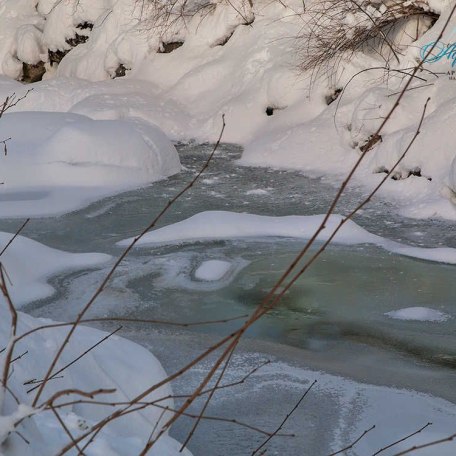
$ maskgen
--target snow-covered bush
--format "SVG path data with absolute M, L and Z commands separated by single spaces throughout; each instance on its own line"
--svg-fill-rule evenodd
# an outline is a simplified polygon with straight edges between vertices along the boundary
M 103 79 L 122 76 L 148 57 L 158 52 L 169 52 L 181 46 L 186 39 L 197 34 L 207 39 L 207 30 L 213 31 L 215 27 L 222 27 L 222 35 L 214 45 L 223 43 L 239 23 L 250 24 L 254 18 L 249 0 L 181 0 L 177 1 L 139 0 L 20 0 L 0 0 L 0 73 L 25 82 L 34 82 L 55 73 L 59 67 L 60 73 L 86 77 L 90 73 L 92 79 Z
M 301 67 L 303 71 L 311 70 L 329 76 L 337 72 L 341 59 L 350 59 L 355 53 L 361 52 L 378 56 L 387 67 L 392 59 L 399 63 L 399 56 L 405 46 L 418 39 L 435 21 L 438 17 L 430 8 L 427 1 L 417 0 L 326 0 L 312 2 L 307 11 L 309 17 L 307 25 L 303 33 L 299 38 L 302 42 L 302 60 Z

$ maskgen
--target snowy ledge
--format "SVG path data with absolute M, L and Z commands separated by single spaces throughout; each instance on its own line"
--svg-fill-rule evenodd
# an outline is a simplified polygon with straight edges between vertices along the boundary
M 170 244 L 221 239 L 249 238 L 253 240 L 268 237 L 278 237 L 307 239 L 311 238 L 324 219 L 325 215 L 305 216 L 293 216 L 275 217 L 224 211 L 206 211 L 195 215 L 183 221 L 160 228 L 148 233 L 137 242 L 136 246 L 147 246 L 155 244 Z M 349 219 L 335 236 L 333 242 L 347 245 L 362 244 L 372 244 L 394 253 L 420 259 L 451 264 L 456 264 L 456 249 L 447 247 L 437 248 L 425 248 L 409 246 L 372 234 Z M 339 225 L 343 217 L 339 215 L 331 215 L 325 227 L 318 237 L 317 241 L 325 241 Z M 128 246 L 134 238 L 130 238 L 118 242 L 118 246 Z

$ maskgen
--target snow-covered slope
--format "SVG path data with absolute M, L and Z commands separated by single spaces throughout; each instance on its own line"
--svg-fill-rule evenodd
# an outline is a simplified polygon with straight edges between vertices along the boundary
M 101 197 L 150 183 L 177 173 L 180 169 L 180 162 L 175 148 L 159 128 L 149 123 L 133 118 L 125 120 L 94 120 L 82 115 L 53 112 L 20 112 L 4 114 L 0 122 L 0 138 L 12 138 L 7 141 L 7 152 L 0 160 L 0 173 L 2 181 L 2 198 L 0 202 L 0 211 L 4 217 L 51 215 L 76 209 Z
M 71 111 L 100 121 L 137 117 L 160 126 L 171 139 L 215 140 L 221 128 L 221 114 L 225 112 L 227 123 L 224 140 L 244 144 L 245 151 L 242 161 L 247 165 L 288 167 L 342 176 L 358 156 L 362 146 L 376 129 L 392 105 L 410 70 L 438 36 L 450 12 L 452 2 L 445 0 L 404 3 L 405 7 L 419 9 L 408 19 L 399 19 L 389 38 L 397 47 L 398 60 L 369 46 L 357 48 L 337 64 L 330 61 L 317 68 L 304 70 L 315 48 L 309 38 L 321 0 L 306 3 L 306 12 L 300 1 L 270 2 L 265 0 L 228 2 L 196 2 L 159 3 L 128 0 L 68 0 L 0 0 L 0 73 L 18 79 L 27 76 L 23 71 L 45 71 L 44 82 L 34 84 L 34 92 L 15 108 L 21 110 Z M 359 182 L 369 186 L 378 181 L 407 144 L 417 125 L 425 100 L 431 97 L 421 134 L 407 157 L 382 191 L 382 196 L 396 201 L 404 213 L 416 217 L 442 216 L 455 219 L 456 169 L 452 136 L 448 128 L 455 120 L 451 56 L 442 43 L 454 43 L 456 21 L 453 17 L 430 60 L 413 81 L 411 88 L 381 135 L 381 139 L 368 154 L 357 176 Z M 0 85 L 0 98 L 14 91 L 22 94 L 26 88 L 2 78 Z M 351 33 L 353 24 L 365 24 L 366 19 L 356 14 L 344 16 L 339 23 Z M 372 17 L 380 17 L 392 5 L 386 1 L 381 4 L 370 2 Z M 340 89 L 345 89 L 334 104 Z M 325 46 L 332 46 L 329 37 Z M 96 84 L 88 82 L 110 80 Z
M 51 410 L 30 410 L 35 393 L 26 392 L 37 385 L 36 379 L 43 378 L 55 354 L 67 332 L 69 327 L 58 327 L 35 332 L 22 340 L 16 346 L 13 358 L 18 357 L 10 371 L 8 382 L 9 392 L 0 391 L 0 451 L 3 456 L 48 456 L 56 453 L 70 441 Z M 77 389 L 83 391 L 94 391 L 100 389 L 116 389 L 116 393 L 97 396 L 98 401 L 125 402 L 165 378 L 166 374 L 157 359 L 147 350 L 118 336 L 111 337 L 74 363 L 79 356 L 106 337 L 106 333 L 86 327 L 78 327 L 55 370 L 59 369 L 71 363 L 58 377 L 49 382 L 42 397 L 43 403 L 55 393 L 67 389 Z M 33 300 L 49 296 L 54 290 L 44 281 L 52 274 L 70 269 L 93 267 L 104 263 L 111 257 L 100 254 L 72 254 L 52 249 L 19 235 L 3 254 L 1 259 L 9 292 L 15 306 L 19 307 Z M 127 456 L 140 453 L 156 425 L 157 433 L 169 415 L 158 407 L 149 407 L 116 420 L 106 427 L 85 453 L 92 456 L 105 455 Z M 60 416 L 75 437 L 114 411 L 112 406 L 82 404 L 74 404 L 59 410 Z M 179 453 L 180 445 L 166 434 L 157 443 L 150 454 L 159 456 L 190 455 L 187 451 Z M 3 293 L 0 297 L 0 347 L 8 347 L 11 317 Z M 54 323 L 48 320 L 34 318 L 19 312 L 17 332 L 18 336 L 40 326 Z M 158 389 L 144 400 L 151 400 L 161 398 L 172 394 L 168 384 Z M 4 247 L 13 236 L 8 233 L 0 233 L 0 250 Z M 55 404 L 77 400 L 80 395 L 63 395 Z M 33 414 L 15 428 L 9 428 L 13 419 Z M 170 399 L 164 399 L 158 405 L 172 408 L 174 402 Z M 0 364 L 2 372 L 6 349 L 0 353 Z M 9 431 L 19 431 L 21 436 L 14 432 L 9 435 L 6 444 L 2 445 Z M 68 303 L 74 305 L 83 303 Z

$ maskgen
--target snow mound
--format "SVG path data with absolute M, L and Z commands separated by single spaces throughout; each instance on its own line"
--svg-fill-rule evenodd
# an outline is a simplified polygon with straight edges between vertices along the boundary
M 95 253 L 76 254 L 65 252 L 51 248 L 22 236 L 18 236 L 2 255 L 1 260 L 2 264 L 5 269 L 10 280 L 8 288 L 15 306 L 20 307 L 33 300 L 45 298 L 53 294 L 55 289 L 45 281 L 51 276 L 64 271 L 96 267 L 104 264 L 111 259 L 110 255 Z M 12 238 L 14 234 L 0 232 L 0 252 Z M 2 296 L 0 302 L 2 307 L 6 305 Z
M 200 265 L 196 270 L 194 274 L 197 279 L 205 281 L 217 281 L 223 278 L 231 268 L 231 263 L 226 261 L 218 260 L 209 260 L 200 264 Z
M 0 138 L 12 138 L 7 142 L 8 154 L 1 157 L 1 178 L 3 182 L 0 208 L 3 217 L 31 216 L 57 214 L 78 208 L 100 197 L 137 187 L 169 176 L 180 171 L 180 162 L 175 148 L 160 129 L 153 125 L 136 119 L 122 120 L 93 120 L 79 114 L 39 112 L 19 112 L 5 114 L 0 121 Z
M 114 335 L 76 362 L 72 362 L 106 336 L 105 332 L 79 326 L 55 369 L 70 365 L 62 374 L 48 384 L 44 391 L 43 400 L 64 389 L 78 389 L 84 391 L 92 391 L 102 388 L 116 388 L 116 394 L 96 397 L 101 400 L 123 402 L 134 397 L 152 385 L 166 378 L 166 374 L 157 359 L 147 349 Z M 2 254 L 1 261 L 8 278 L 7 284 L 14 306 L 18 308 L 32 301 L 51 295 L 55 290 L 44 281 L 50 276 L 64 270 L 94 267 L 105 263 L 112 258 L 104 254 L 73 254 L 53 249 L 19 235 Z M 6 427 L 13 417 L 28 415 L 34 395 L 26 392 L 36 384 L 30 380 L 43 378 L 57 349 L 66 335 L 68 328 L 60 327 L 38 331 L 23 339 L 16 345 L 14 356 L 23 355 L 14 362 L 8 385 L 11 394 L 0 394 L 2 417 L 0 421 L 0 443 L 6 436 Z M 150 407 L 115 421 L 100 433 L 93 446 L 85 454 L 93 456 L 104 454 L 123 456 L 139 453 L 149 438 L 152 430 L 157 422 L 163 423 L 171 416 L 157 407 Z M 8 437 L 8 445 L 1 451 L 6 456 L 46 456 L 56 453 L 70 441 L 52 413 L 46 411 L 24 420 L 18 429 L 30 444 L 14 433 Z M 81 434 L 86 429 L 113 412 L 112 406 L 97 406 L 86 404 L 74 404 L 61 409 L 61 417 L 74 436 Z M 191 455 L 187 450 L 179 454 L 180 445 L 165 434 L 149 454 L 159 456 Z M 5 299 L 0 296 L 0 347 L 7 347 L 11 319 Z M 19 312 L 17 334 L 20 335 L 42 325 L 53 324 L 50 320 L 36 319 Z M 143 400 L 152 400 L 172 394 L 170 386 L 165 384 Z M 0 233 L 0 251 L 5 247 L 13 235 L 8 233 Z M 65 402 L 81 398 L 73 395 L 65 395 L 59 400 Z M 163 406 L 173 407 L 171 398 L 159 402 Z M 0 356 L 0 366 L 4 356 L 4 351 Z M 13 395 L 22 403 L 19 407 Z M 134 372 L 134 382 L 130 381 Z
M 325 215 L 276 217 L 224 211 L 205 211 L 197 214 L 185 220 L 160 228 L 148 233 L 137 242 L 136 246 L 145 246 L 153 244 L 169 244 L 205 240 L 247 238 L 282 237 L 308 239 L 313 235 L 324 219 Z M 393 253 L 420 259 L 451 264 L 456 264 L 456 249 L 447 247 L 437 248 L 422 248 L 404 245 L 373 234 L 350 220 L 343 225 L 332 241 L 336 243 L 351 245 L 356 244 L 373 244 Z M 316 240 L 321 241 L 327 240 L 335 228 L 339 225 L 343 218 L 339 215 L 331 215 L 324 228 Z M 131 243 L 134 237 L 117 242 L 119 246 L 126 246 Z
M 136 245 L 142 245 L 162 243 L 188 242 L 202 239 L 207 240 L 215 239 L 251 237 L 255 238 L 268 237 L 288 237 L 309 238 L 318 227 L 322 220 L 323 216 L 289 216 L 281 217 L 265 216 L 243 213 L 237 213 L 226 211 L 205 211 L 197 214 L 183 221 L 158 229 L 146 234 Z M 350 220 L 340 231 L 335 238 L 336 242 L 350 244 L 374 242 L 378 237 L 369 233 Z M 328 222 L 327 228 L 319 238 L 322 241 L 325 237 L 325 233 L 334 228 L 341 221 L 341 216 L 332 216 Z M 118 242 L 118 245 L 124 246 L 131 242 L 132 238 Z
M 427 321 L 434 322 L 442 322 L 447 320 L 451 317 L 447 314 L 430 308 L 422 307 L 410 307 L 384 313 L 385 315 L 391 318 L 401 320 Z
M 46 400 L 56 392 L 65 389 L 79 389 L 85 391 L 93 391 L 100 388 L 116 388 L 116 393 L 97 396 L 99 400 L 122 402 L 133 398 L 147 388 L 166 378 L 166 374 L 157 359 L 145 348 L 117 336 L 113 336 L 65 370 L 57 380 L 51 381 L 45 389 L 42 399 Z M 92 456 L 103 454 L 126 456 L 139 453 L 149 438 L 156 422 L 163 424 L 171 416 L 157 407 L 150 407 L 116 420 L 103 429 L 93 444 L 85 453 Z M 16 355 L 25 353 L 24 357 L 16 362 L 8 385 L 21 404 L 30 404 L 34 394 L 26 394 L 31 387 L 29 380 L 43 377 L 55 352 L 67 332 L 67 328 L 54 328 L 36 332 L 22 340 L 16 348 Z M 7 448 L 3 449 L 5 456 L 46 456 L 53 454 L 69 443 L 69 439 L 52 413 L 42 412 L 19 425 L 18 430 L 31 443 L 27 445 L 17 434 L 10 434 Z M 74 436 L 82 434 L 88 428 L 113 412 L 113 408 L 109 406 L 84 404 L 74 404 L 60 409 L 61 417 Z M 74 360 L 82 353 L 108 335 L 104 332 L 79 326 L 56 368 L 59 369 Z M 180 445 L 165 433 L 149 454 L 159 456 L 191 455 L 187 450 L 179 453 Z M 18 335 L 51 321 L 41 320 L 19 313 Z M 8 340 L 10 319 L 6 306 L 1 306 L 0 311 L 0 343 L 3 348 Z M 16 413 L 17 405 L 12 396 L 6 394 L 3 412 L 5 418 Z M 166 384 L 144 399 L 150 401 L 172 394 L 170 387 Z M 77 401 L 78 396 L 68 395 L 54 403 Z M 173 407 L 173 400 L 167 399 L 160 402 L 162 406 Z

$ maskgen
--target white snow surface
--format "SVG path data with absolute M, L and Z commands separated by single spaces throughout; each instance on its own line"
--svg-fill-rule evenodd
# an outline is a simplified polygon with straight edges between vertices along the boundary
M 51 412 L 47 411 L 36 414 L 30 407 L 33 395 L 26 394 L 31 384 L 26 384 L 30 379 L 42 379 L 69 328 L 62 327 L 38 331 L 25 338 L 17 344 L 14 355 L 23 357 L 14 362 L 14 366 L 8 385 L 21 404 L 17 405 L 11 394 L 6 393 L 4 404 L 1 392 L 0 443 L 7 437 L 13 423 L 19 418 L 34 414 L 32 418 L 27 418 L 18 428 L 23 436 L 33 444 L 27 445 L 16 433 L 8 436 L 8 447 L 1 450 L 5 456 L 47 456 L 55 453 L 68 443 L 68 438 Z M 65 370 L 60 377 L 50 382 L 42 397 L 43 401 L 59 390 L 76 388 L 85 391 L 92 391 L 102 388 L 115 388 L 117 393 L 101 395 L 98 399 L 118 402 L 133 398 L 142 391 L 163 379 L 166 375 L 157 359 L 148 350 L 117 336 L 113 336 Z M 105 263 L 112 258 L 104 254 L 73 254 L 52 249 L 19 235 L 2 255 L 1 260 L 13 304 L 18 308 L 36 299 L 47 297 L 55 291 L 45 280 L 61 271 L 95 267 Z M 147 441 L 153 428 L 159 419 L 164 423 L 168 415 L 161 416 L 162 409 L 151 407 L 113 422 L 99 436 L 85 454 L 93 456 L 108 455 L 128 456 L 139 453 Z M 112 407 L 77 404 L 61 409 L 61 417 L 75 436 L 114 411 Z M 59 369 L 72 361 L 106 336 L 102 331 L 79 326 L 55 369 Z M 165 434 L 150 454 L 159 456 L 190 455 L 188 451 L 179 454 L 180 445 Z M 11 319 L 5 299 L 1 294 L 0 301 L 0 347 L 7 347 Z M 17 335 L 22 334 L 41 325 L 52 324 L 50 320 L 36 319 L 19 312 Z M 167 396 L 172 393 L 169 386 L 163 386 L 150 395 L 145 400 Z M 8 233 L 0 233 L 0 250 L 6 245 L 13 235 Z M 73 395 L 67 395 L 55 402 L 69 401 L 81 398 Z M 160 405 L 172 407 L 172 400 L 163 400 Z M 0 366 L 5 355 L 0 353 Z
M 206 211 L 197 214 L 187 219 L 152 231 L 143 236 L 135 245 L 140 246 L 149 246 L 155 244 L 169 244 L 205 240 L 247 238 L 282 237 L 308 239 L 312 237 L 324 219 L 325 215 L 272 217 L 245 213 L 237 213 L 226 211 Z M 349 245 L 360 244 L 373 244 L 393 253 L 420 259 L 451 264 L 456 264 L 456 249 L 447 247 L 435 248 L 424 248 L 405 245 L 382 237 L 369 232 L 349 219 L 337 233 L 332 242 Z M 337 214 L 331 215 L 324 228 L 317 238 L 317 241 L 326 241 L 344 218 Z M 128 246 L 135 238 L 128 238 L 117 243 L 121 246 Z
M 22 236 L 17 236 L 1 257 L 1 262 L 9 279 L 7 283 L 9 292 L 16 307 L 19 308 L 32 300 L 46 298 L 54 293 L 54 288 L 45 281 L 49 278 L 60 272 L 86 268 L 91 268 L 103 265 L 111 259 L 110 255 L 95 253 L 88 253 L 78 254 L 65 252 L 51 248 Z M 0 232 L 0 252 L 4 249 L 15 234 Z M 6 305 L 2 295 L 0 301 L 2 308 Z
M 2 217 L 49 215 L 58 214 L 79 208 L 101 197 L 147 184 L 180 171 L 180 163 L 176 150 L 160 129 L 153 125 L 134 118 L 126 120 L 93 120 L 80 114 L 51 112 L 18 112 L 5 114 L 0 121 L 0 138 L 11 138 L 7 143 L 7 154 L 0 157 L 0 173 L 3 184 L 0 205 Z
M 216 281 L 222 279 L 227 273 L 231 268 L 231 263 L 226 261 L 220 260 L 207 260 L 200 264 L 196 270 L 194 274 L 197 279 L 205 281 Z
M 449 315 L 437 310 L 429 308 L 423 307 L 409 307 L 407 308 L 399 309 L 385 313 L 385 315 L 391 318 L 401 320 L 427 321 L 434 322 L 442 322 L 447 320 L 451 317 Z
M 216 140 L 221 128 L 221 114 L 225 112 L 227 125 L 223 139 L 246 146 L 242 161 L 246 165 L 301 169 L 309 173 L 333 174 L 336 180 L 346 173 L 359 155 L 359 148 L 377 128 L 393 104 L 397 93 L 406 81 L 393 71 L 412 67 L 420 57 L 420 48 L 436 39 L 450 12 L 452 2 L 441 0 L 420 3 L 441 16 L 427 32 L 426 21 L 416 24 L 416 17 L 409 18 L 395 35 L 403 47 L 399 63 L 390 60 L 390 78 L 385 77 L 384 60 L 373 52 L 358 52 L 337 66 L 333 75 L 301 73 L 298 68 L 307 51 L 295 37 L 312 25 L 311 7 L 320 0 L 305 5 L 310 13 L 303 13 L 301 1 L 270 2 L 261 0 L 252 2 L 210 2 L 192 17 L 179 17 L 180 2 L 171 11 L 155 10 L 156 4 L 131 0 L 0 0 L 0 74 L 20 79 L 23 63 L 46 62 L 45 81 L 33 84 L 34 92 L 14 109 L 19 110 L 69 111 L 100 120 L 139 118 L 157 125 L 172 139 Z M 400 211 L 409 216 L 456 218 L 456 175 L 455 146 L 451 128 L 455 121 L 454 82 L 447 73 L 452 70 L 452 61 L 446 57 L 425 63 L 425 71 L 416 79 L 382 132 L 382 140 L 367 155 L 354 179 L 370 188 L 383 177 L 382 170 L 389 170 L 412 138 L 427 98 L 431 97 L 421 133 L 395 174 L 396 180 L 387 180 L 380 195 L 396 202 Z M 27 89 L 7 79 L 0 79 L 0 98 Z M 452 18 L 442 38 L 443 43 L 454 43 L 456 18 Z M 50 65 L 48 51 L 68 51 L 59 65 Z M 324 97 L 341 88 L 346 89 L 337 101 L 327 107 Z M 127 69 L 127 77 L 103 82 L 113 77 L 120 64 Z M 165 43 L 184 43 L 171 53 L 162 53 Z M 72 48 L 69 42 L 78 35 L 87 37 L 87 41 Z M 267 106 L 275 109 L 272 117 L 265 114 Z M 348 27 L 356 18 L 347 16 L 345 23 Z M 170 12 L 171 25 L 163 19 Z M 443 73 L 436 79 L 429 71 Z M 183 2 L 190 9 L 195 6 L 193 2 Z M 422 34 L 413 42 L 415 30 Z
M 62 377 L 49 383 L 42 397 L 44 401 L 59 390 L 76 388 L 85 391 L 93 391 L 100 388 L 115 389 L 115 393 L 96 396 L 100 400 L 122 402 L 133 398 L 144 390 L 165 378 L 166 374 L 157 359 L 146 349 L 119 336 L 112 336 L 63 372 Z M 162 417 L 160 408 L 149 407 L 144 410 L 114 421 L 103 430 L 85 453 L 91 456 L 109 455 L 116 456 L 127 456 L 140 453 L 158 420 L 162 424 L 171 416 L 165 413 Z M 28 395 L 27 391 L 32 385 L 23 383 L 35 378 L 43 378 L 52 358 L 68 330 L 64 327 L 36 332 L 21 341 L 16 348 L 15 355 L 27 352 L 21 360 L 16 361 L 8 385 L 21 404 L 30 404 L 34 394 Z M 6 456 L 47 456 L 55 453 L 69 443 L 69 439 L 52 413 L 48 411 L 42 411 L 21 423 L 17 429 L 33 444 L 27 445 L 16 433 L 8 436 L 8 448 L 1 451 Z M 113 412 L 113 407 L 76 404 L 59 410 L 61 417 L 74 436 L 82 434 L 88 428 Z M 63 367 L 106 336 L 103 331 L 79 326 L 56 368 Z M 192 455 L 186 450 L 179 454 L 180 445 L 165 433 L 158 441 L 149 454 L 159 456 Z M 36 319 L 19 312 L 18 335 L 52 321 Z M 0 309 L 0 344 L 5 347 L 10 331 L 10 319 L 6 306 L 2 305 Z M 17 416 L 19 406 L 7 392 L 2 412 L 4 416 L 0 422 L 0 432 L 4 431 L 5 418 Z M 146 400 L 156 399 L 172 394 L 169 386 L 163 386 L 148 396 Z M 75 395 L 68 395 L 56 401 L 55 404 L 80 399 Z M 172 400 L 166 399 L 159 404 L 172 407 Z

